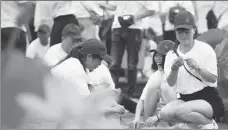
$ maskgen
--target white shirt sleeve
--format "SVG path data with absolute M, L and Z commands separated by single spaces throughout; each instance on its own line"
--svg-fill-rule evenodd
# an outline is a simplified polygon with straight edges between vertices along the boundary
M 171 68 L 173 60 L 171 58 L 173 54 L 172 55 L 173 51 L 169 51 L 166 56 L 164 66 L 164 80 L 167 80 L 167 78 L 169 75 L 171 71 Z
M 59 62 L 57 58 L 54 56 L 52 56 L 56 53 L 53 52 L 53 48 L 49 48 L 49 49 L 45 55 L 44 57 L 44 61 L 48 66 L 52 66 Z
M 104 83 L 107 83 L 108 84 L 110 88 L 115 89 L 115 85 L 111 76 L 111 74 L 107 67 L 105 65 L 101 64 L 100 66 L 91 72 L 89 74 L 90 80 L 91 78 L 92 85 L 96 86 L 95 87 L 100 85 Z
M 208 71 L 213 74 L 217 76 L 218 76 L 217 67 L 217 59 L 216 54 L 212 47 L 208 45 L 207 45 L 208 46 L 207 48 L 205 47 L 204 55 L 202 55 L 202 63 L 201 61 L 200 66 Z
M 28 47 L 26 51 L 26 57 L 30 57 L 28 58 L 34 59 L 36 55 L 36 49 L 37 49 L 35 45 L 37 40 L 36 38 L 33 42 L 32 40 L 32 42 Z
M 82 95 L 89 95 L 90 93 L 88 86 L 88 84 L 89 78 L 80 62 L 75 58 L 70 58 L 51 70 L 52 74 L 64 80 L 69 82 L 72 86 L 67 86 L 75 88 L 75 92 L 77 92 Z

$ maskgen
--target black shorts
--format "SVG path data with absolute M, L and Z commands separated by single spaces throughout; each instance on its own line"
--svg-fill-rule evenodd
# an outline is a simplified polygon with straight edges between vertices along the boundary
M 219 95 L 218 90 L 216 88 L 212 87 L 205 87 L 205 88 L 199 91 L 192 94 L 188 94 L 186 95 L 180 94 L 180 98 L 178 99 L 185 101 L 185 102 L 195 100 L 199 100 L 199 99 L 207 101 L 212 107 L 213 109 L 213 118 L 215 119 L 219 118 L 224 115 L 225 111 L 223 101 Z

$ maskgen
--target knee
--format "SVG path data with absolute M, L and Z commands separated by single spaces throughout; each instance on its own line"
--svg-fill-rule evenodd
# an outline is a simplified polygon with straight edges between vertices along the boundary
M 190 109 L 183 106 L 180 106 L 176 108 L 175 112 L 175 116 L 182 119 L 183 118 L 187 116 L 187 114 L 188 114 L 192 111 Z
M 173 109 L 165 108 L 163 107 L 160 112 L 160 116 L 162 120 L 168 121 L 172 119 L 174 117 L 175 113 Z

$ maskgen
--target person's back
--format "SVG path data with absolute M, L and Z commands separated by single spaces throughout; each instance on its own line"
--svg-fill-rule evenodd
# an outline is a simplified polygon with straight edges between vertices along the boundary
M 62 80 L 64 80 L 71 84 L 72 84 L 72 86 L 68 86 L 66 87 L 71 87 L 75 88 L 75 92 L 77 92 L 81 95 L 85 95 L 86 96 L 90 94 L 89 87 L 88 89 L 88 84 L 90 81 L 88 76 L 79 60 L 76 58 L 69 58 L 53 68 L 52 67 L 51 73 L 55 76 L 59 77 Z
M 61 43 L 54 45 L 51 47 L 49 49 L 45 55 L 44 58 L 45 63 L 49 66 L 52 66 L 56 64 L 67 56 L 67 53 L 62 49 L 61 44 Z

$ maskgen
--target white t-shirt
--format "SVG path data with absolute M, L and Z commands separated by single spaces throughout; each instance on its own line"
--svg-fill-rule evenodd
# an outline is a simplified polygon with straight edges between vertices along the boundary
M 185 59 L 187 58 L 191 58 L 195 60 L 199 65 L 201 68 L 205 69 L 211 73 L 215 75 L 217 75 L 217 61 L 216 54 L 212 47 L 206 43 L 199 41 L 195 40 L 195 43 L 193 47 L 188 53 L 184 54 L 180 52 L 179 47 L 178 47 L 177 51 L 179 55 Z M 199 74 L 194 70 L 190 69 L 186 63 L 185 61 L 185 65 L 188 70 L 193 74 L 198 77 L 203 81 L 203 83 L 188 73 L 182 65 L 179 69 L 177 80 L 177 82 L 174 86 L 174 89 L 175 87 L 177 93 L 186 94 L 191 94 L 198 91 L 202 90 L 202 89 L 207 86 L 216 87 L 217 85 L 217 81 L 216 83 L 212 83 L 208 82 L 201 78 Z M 171 51 L 167 53 L 165 61 L 164 70 L 164 72 L 165 80 L 171 71 L 171 67 L 173 62 L 177 57 L 175 53 L 172 51 Z
M 90 79 L 83 67 L 79 60 L 75 58 L 70 58 L 55 67 L 51 70 L 51 73 L 55 76 L 59 77 L 59 78 L 64 80 L 68 82 L 73 85 L 70 87 L 74 87 L 75 88 L 75 92 L 77 92 L 81 95 L 88 96 L 90 93 L 88 86 L 88 84 L 92 84 L 91 83 Z M 67 86 L 65 87 L 69 87 L 71 86 Z
M 52 11 L 52 17 L 55 18 L 61 16 L 75 14 L 75 10 L 76 12 L 75 8 L 78 8 L 74 6 L 73 1 L 52 1 L 50 4 Z
M 142 93 L 140 97 L 141 100 L 145 100 L 147 92 L 150 87 L 157 88 L 159 88 L 163 80 L 163 72 L 158 70 L 152 74 L 147 82 L 146 86 L 144 88 Z
M 45 45 L 45 46 L 40 43 L 40 39 L 38 38 L 36 38 L 28 47 L 26 51 L 26 56 L 32 59 L 37 58 L 41 59 L 42 61 L 44 57 L 44 56 L 49 48 L 50 46 L 50 37 L 48 43 L 49 44 Z
M 56 65 L 56 64 L 67 56 L 67 54 L 63 49 L 61 45 L 61 43 L 54 45 L 50 47 L 44 57 L 44 62 L 49 66 L 51 66 Z
M 49 27 L 51 29 L 53 25 L 52 13 L 51 4 L 52 1 L 36 1 L 35 13 L 34 18 L 34 23 L 35 31 L 37 31 L 40 25 L 43 24 L 47 24 Z
M 118 17 L 124 15 L 135 15 L 143 10 L 147 9 L 149 10 L 153 10 L 154 7 L 152 2 L 150 1 L 110 1 L 109 3 L 112 5 L 116 6 L 116 8 L 114 20 L 112 27 L 113 28 L 119 28 L 121 27 L 118 21 Z M 140 21 L 135 21 L 137 22 L 129 27 L 130 28 L 143 29 L 142 26 L 142 20 L 138 20 Z
M 145 28 L 146 29 L 150 27 L 153 28 L 153 29 L 156 33 L 157 36 L 162 35 L 163 31 L 162 33 L 162 26 L 161 21 L 159 15 L 158 15 L 161 10 L 160 5 L 161 2 L 159 1 L 149 1 L 153 4 L 150 6 L 153 6 L 153 8 L 151 7 L 156 12 L 155 15 L 147 17 L 143 19 L 142 20 L 142 28 Z
M 27 2 L 25 1 L 1 1 L 1 28 L 14 27 L 22 29 L 24 31 L 26 31 L 26 29 L 24 25 L 22 26 L 18 26 L 17 19 L 17 18 L 25 7 L 23 5 L 24 2 Z
M 89 74 L 91 81 L 92 85 L 95 87 L 103 83 L 105 83 L 109 84 L 109 87 L 113 89 L 115 89 L 115 85 L 111 76 L 111 74 L 108 68 L 102 63 L 100 63 L 102 64 L 95 69 L 89 73 Z

